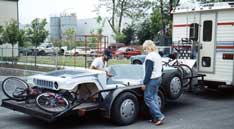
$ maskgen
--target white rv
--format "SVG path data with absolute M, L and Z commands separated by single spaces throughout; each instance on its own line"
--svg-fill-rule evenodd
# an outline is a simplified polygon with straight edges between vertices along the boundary
M 177 43 L 183 38 L 187 38 L 193 40 L 193 42 L 197 43 L 196 55 L 197 62 L 198 72 L 206 74 L 205 81 L 215 84 L 230 86 L 234 86 L 234 2 L 219 2 L 217 3 L 208 3 L 204 4 L 200 3 L 194 3 L 188 6 L 179 6 L 172 10 L 173 16 L 173 47 L 177 47 L 181 44 Z M 193 44 L 190 48 L 192 49 Z

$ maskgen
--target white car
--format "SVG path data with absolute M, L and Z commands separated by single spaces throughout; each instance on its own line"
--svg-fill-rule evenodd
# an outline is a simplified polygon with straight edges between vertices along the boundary
M 90 49 L 92 48 L 86 47 L 78 47 L 74 48 L 75 49 L 65 51 L 64 54 L 66 56 L 70 56 L 85 55 L 90 55 L 94 54 L 95 50 Z
M 62 70 L 55 71 L 44 74 L 35 75 L 28 78 L 28 84 L 31 86 L 42 88 L 44 92 L 65 93 L 69 90 L 69 93 L 75 93 L 75 98 L 80 101 L 71 102 L 69 106 L 63 111 L 59 113 L 52 113 L 46 112 L 35 106 L 35 101 L 28 103 L 10 100 L 3 100 L 2 106 L 11 109 L 31 115 L 35 117 L 49 121 L 52 121 L 59 117 L 63 116 L 63 114 L 68 114 L 68 112 L 72 113 L 72 111 L 81 110 L 85 111 L 100 110 L 106 118 L 109 118 L 119 125 L 125 125 L 133 123 L 137 119 L 140 109 L 144 103 L 142 100 L 143 96 L 143 90 L 141 89 L 142 83 L 143 73 L 143 69 L 142 65 L 120 64 L 122 65 L 116 65 L 110 66 L 107 70 L 113 74 L 113 76 L 109 78 L 106 76 L 106 72 L 102 71 L 88 69 L 82 68 Z M 159 95 L 158 99 L 160 107 L 163 108 L 167 100 L 174 100 L 180 97 L 183 91 L 183 89 L 180 75 L 176 68 L 164 68 L 164 73 L 162 78 L 162 82 L 159 88 Z

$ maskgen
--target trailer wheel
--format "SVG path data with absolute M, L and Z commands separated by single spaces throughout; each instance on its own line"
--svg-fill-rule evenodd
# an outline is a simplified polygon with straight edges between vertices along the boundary
M 172 100 L 179 98 L 183 92 L 182 80 L 179 73 L 177 72 L 171 72 L 173 73 L 165 74 L 163 77 L 163 81 L 162 85 L 166 87 L 166 94 L 167 94 L 169 99 L 174 99 Z
M 137 98 L 134 94 L 127 92 L 126 92 L 117 97 L 113 104 L 111 112 L 111 118 L 113 122 L 119 125 L 127 125 L 133 123 L 137 118 L 139 111 L 139 103 Z
M 157 98 L 158 100 L 157 101 L 159 106 L 161 110 L 163 110 L 165 106 L 165 97 L 164 93 L 160 90 L 158 92 Z

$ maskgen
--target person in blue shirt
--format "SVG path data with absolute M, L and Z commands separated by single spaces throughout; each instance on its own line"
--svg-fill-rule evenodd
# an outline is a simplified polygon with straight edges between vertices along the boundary
M 143 44 L 143 48 L 147 55 L 143 65 L 144 65 L 145 73 L 143 83 L 145 87 L 144 90 L 144 99 L 145 103 L 149 109 L 150 113 L 152 117 L 152 120 L 149 120 L 156 125 L 160 125 L 162 124 L 165 117 L 161 112 L 160 109 L 157 99 L 158 91 L 161 81 L 162 69 L 162 60 L 155 45 L 153 41 L 149 40 L 146 40 Z

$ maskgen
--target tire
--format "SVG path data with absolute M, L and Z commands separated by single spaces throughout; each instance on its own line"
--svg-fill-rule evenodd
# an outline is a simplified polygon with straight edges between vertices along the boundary
M 4 94 L 9 98 L 13 100 L 20 101 L 26 100 L 27 96 L 28 96 L 28 92 L 29 86 L 24 80 L 14 77 L 8 77 L 10 78 L 6 78 L 2 83 L 2 89 Z
M 47 53 L 43 50 L 42 50 L 38 52 L 38 56 L 45 56 L 46 54 Z
M 56 93 L 48 92 L 44 92 L 46 93 L 43 93 L 37 96 L 36 101 L 36 105 L 43 110 L 49 112 L 54 113 L 58 113 L 63 111 L 67 109 L 70 105 L 67 99 L 64 97 Z
M 117 97 L 113 104 L 111 112 L 111 118 L 114 123 L 118 125 L 128 125 L 136 121 L 137 117 L 138 117 L 139 109 L 139 103 L 137 97 L 133 94 L 129 92 L 125 92 Z
M 137 64 L 141 65 L 143 63 L 139 60 L 135 60 L 134 59 L 133 64 Z
M 180 64 L 179 67 L 181 68 L 182 72 L 182 77 L 183 87 L 185 87 L 189 85 L 192 79 L 188 78 L 190 79 L 184 79 L 186 78 L 194 76 L 193 75 L 192 69 L 187 65 L 183 64 Z
M 63 54 L 64 56 L 64 49 L 61 49 L 58 51 L 58 55 L 62 56 Z
M 174 100 L 180 97 L 183 92 L 182 80 L 180 74 L 177 72 L 173 72 L 169 73 L 163 75 L 163 80 L 162 84 L 164 88 L 165 86 L 167 96 L 169 97 L 167 98 Z
M 166 101 L 165 96 L 165 95 L 160 89 L 158 92 L 158 103 L 161 110 L 164 110 Z

